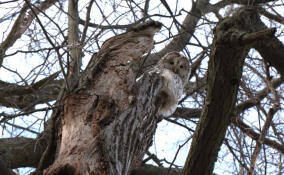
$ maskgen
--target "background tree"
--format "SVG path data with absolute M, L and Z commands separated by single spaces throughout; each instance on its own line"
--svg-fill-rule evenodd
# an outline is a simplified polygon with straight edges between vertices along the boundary
M 47 174 L 75 172 L 82 170 L 89 170 L 97 173 L 128 174 L 133 167 L 132 174 L 139 174 L 177 173 L 181 167 L 175 164 L 176 159 L 181 159 L 178 153 L 186 143 L 191 143 L 183 174 L 210 174 L 214 173 L 241 174 L 283 174 L 283 151 L 283 91 L 282 78 L 284 71 L 283 25 L 284 17 L 280 15 L 284 3 L 279 0 L 233 0 L 211 1 L 207 0 L 185 1 L 152 1 L 148 0 L 134 1 L 51 1 L 14 1 L 0 2 L 2 27 L 1 31 L 0 62 L 1 79 L 0 84 L 0 101 L 1 107 L 0 124 L 3 136 L 0 140 L 0 172 L 4 174 L 13 174 L 12 169 L 23 167 L 34 167 L 40 173 L 45 169 Z M 128 83 L 126 87 L 119 84 L 126 77 L 136 83 L 134 75 L 140 74 L 155 64 L 162 56 L 171 51 L 179 51 L 188 57 L 191 63 L 192 71 L 185 95 L 181 100 L 178 108 L 172 116 L 165 118 L 160 122 L 169 122 L 188 131 L 183 143 L 178 146 L 173 160 L 163 159 L 146 150 L 151 144 L 158 123 L 161 119 L 154 114 L 159 104 L 155 103 L 158 97 L 160 78 L 153 76 L 146 76 L 134 86 Z M 163 25 L 160 32 L 155 35 L 155 48 L 150 54 L 151 45 L 143 46 L 144 50 L 139 52 L 130 66 L 122 61 L 123 56 L 133 59 L 129 49 L 124 52 L 114 46 L 134 43 L 130 34 L 126 41 L 120 42 L 119 35 L 137 24 L 150 19 L 161 21 Z M 102 71 L 111 77 L 118 70 L 123 74 L 117 77 L 118 86 L 125 98 L 98 96 L 92 95 L 92 85 L 103 81 Z M 144 121 L 143 116 L 134 114 L 136 109 L 147 109 L 152 106 L 153 111 L 148 111 L 148 115 Z M 112 67 L 121 63 L 131 67 L 132 72 L 128 72 L 124 69 Z M 79 161 L 69 153 L 84 153 L 83 159 Z M 136 90 L 134 94 L 122 90 L 131 86 Z M 149 160 L 155 162 L 158 167 L 145 165 Z M 84 144 L 90 140 L 93 147 L 84 148 Z M 151 84 L 156 84 L 152 94 L 145 95 L 152 88 Z M 109 40 L 103 45 L 108 38 L 118 35 L 116 40 Z M 239 7 L 246 7 L 240 10 L 235 10 Z M 107 146 L 101 149 L 100 144 Z M 150 103 L 142 103 L 147 99 Z M 141 133 L 141 140 L 137 139 Z

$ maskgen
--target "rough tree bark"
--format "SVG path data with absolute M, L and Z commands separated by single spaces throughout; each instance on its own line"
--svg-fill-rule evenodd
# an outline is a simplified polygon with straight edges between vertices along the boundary
M 13 175 L 17 174 L 15 173 L 10 169 L 17 168 L 20 164 L 20 166 L 25 167 L 34 167 L 36 166 L 41 155 L 47 144 L 47 140 L 37 140 L 29 138 L 16 138 L 18 139 L 10 138 L 0 139 L 0 171 L 1 175 Z M 28 159 L 29 161 L 26 160 Z
M 274 34 L 275 30 L 267 30 L 259 32 L 256 28 L 255 25 L 259 24 L 260 19 L 256 10 L 250 7 L 241 9 L 231 17 L 227 18 L 217 25 L 215 29 L 215 35 L 211 49 L 210 59 L 208 68 L 207 79 L 207 94 L 203 110 L 199 122 L 195 131 L 192 143 L 184 168 L 184 174 L 187 175 L 197 174 L 208 175 L 212 174 L 215 162 L 227 128 L 231 121 L 231 117 L 234 111 L 238 89 L 240 79 L 242 74 L 243 62 L 253 42 L 264 38 Z
M 135 104 L 140 98 L 144 100 L 152 94 L 146 94 L 155 88 L 146 86 L 152 83 L 156 83 L 159 90 L 159 78 L 154 75 L 149 77 L 145 76 L 137 85 L 130 84 L 135 74 L 127 71 L 129 65 L 121 60 L 116 60 L 117 48 L 105 49 L 96 58 L 102 58 L 108 60 L 99 66 L 104 65 L 103 70 L 91 70 L 97 66 L 96 59 L 92 60 L 77 89 L 70 94 L 64 99 L 66 115 L 63 110 L 56 115 L 57 125 L 67 129 L 63 132 L 62 128 L 57 133 L 57 150 L 51 150 L 57 157 L 56 163 L 48 169 L 50 174 L 71 171 L 76 168 L 81 169 L 84 162 L 91 162 L 91 155 L 102 156 L 102 165 L 92 164 L 97 165 L 94 169 L 101 168 L 100 172 L 108 172 L 110 166 L 112 173 L 120 170 L 124 172 L 128 171 L 130 166 L 128 160 L 140 159 L 141 155 L 137 156 L 151 142 L 150 138 L 158 119 L 149 117 L 149 121 L 141 118 L 143 114 L 137 115 L 137 119 L 133 118 L 135 110 L 143 113 L 143 106 L 151 105 L 155 100 L 155 96 L 150 104 Z M 261 38 L 266 34 L 274 31 L 256 32 L 267 28 L 253 13 L 249 12 L 232 18 L 228 18 L 223 22 L 219 24 L 220 28 L 216 31 L 217 37 L 211 58 L 215 54 L 217 58 L 211 59 L 210 74 L 215 74 L 208 78 L 210 83 L 208 89 L 208 94 L 217 95 L 208 98 L 200 125 L 196 132 L 195 139 L 188 163 L 192 157 L 194 161 L 197 156 L 211 171 L 213 167 L 213 160 L 216 156 L 222 139 L 228 124 L 228 120 L 236 116 L 227 106 L 234 106 L 231 96 L 225 110 L 228 114 L 220 113 L 224 106 L 220 105 L 220 109 L 213 107 L 214 99 L 221 97 L 225 99 L 224 90 L 228 94 L 235 93 L 234 87 L 221 87 L 222 93 L 215 87 L 213 82 L 229 83 L 229 74 L 225 77 L 226 71 L 239 72 L 239 70 L 230 70 L 235 62 L 239 64 L 243 57 L 231 54 L 245 51 L 247 47 L 256 49 L 266 61 L 276 68 L 283 77 L 284 74 L 283 45 L 274 35 L 253 43 L 255 39 Z M 28 166 L 36 167 L 41 155 L 48 153 L 43 151 L 48 145 L 49 130 L 45 130 L 43 134 L 37 139 L 13 138 L 0 140 L 0 174 L 15 174 L 9 169 Z M 15 85 L 1 81 L 0 102 L 3 106 L 19 108 L 27 113 L 38 103 L 37 98 L 43 102 L 55 100 L 59 92 L 59 88 L 63 81 L 55 80 L 53 75 L 43 81 L 27 86 Z M 247 5 L 247 0 L 222 1 L 213 5 L 208 3 L 208 0 L 197 0 L 192 9 L 185 19 L 180 32 L 165 49 L 148 57 L 146 63 L 151 64 L 156 62 L 161 55 L 173 50 L 179 50 L 187 45 L 202 14 L 218 9 L 233 2 Z M 6 52 L 25 31 L 36 16 L 24 5 L 10 33 L 0 47 L 0 67 Z M 79 72 L 76 65 L 80 65 L 81 55 L 77 56 L 76 50 L 80 51 L 79 38 L 74 36 L 79 23 L 75 19 L 78 12 L 73 5 L 74 14 L 69 11 L 69 17 L 75 20 L 69 24 L 70 30 L 68 35 L 73 35 L 73 39 L 69 38 L 68 47 L 71 51 L 71 59 L 79 62 L 73 62 L 69 73 L 77 76 Z M 258 140 L 259 134 L 240 120 L 234 118 L 233 123 L 254 140 Z M 260 94 L 258 100 L 252 99 L 245 104 L 239 104 L 234 110 L 239 112 L 259 103 L 260 99 L 268 94 L 264 88 L 265 95 Z M 187 113 L 185 108 L 174 113 L 176 117 L 200 117 L 200 109 L 194 109 Z M 273 140 L 266 138 L 264 143 L 284 153 L 284 147 Z M 37 8 L 43 11 L 52 5 L 57 1 L 45 1 Z M 127 128 L 136 137 L 130 138 L 130 147 L 125 146 L 128 142 L 127 135 L 122 135 Z M 121 38 L 117 41 L 119 46 L 129 42 L 136 46 L 135 39 L 123 40 Z M 126 88 L 121 81 L 126 74 L 130 77 L 127 83 L 131 88 L 126 90 Z M 148 130 L 150 134 L 149 138 L 144 138 L 146 132 L 142 128 L 147 126 L 148 122 L 153 122 L 148 126 L 154 126 Z M 204 165 L 197 162 L 189 165 L 193 170 L 201 167 L 206 171 Z M 113 89 L 101 89 L 103 83 L 109 83 Z M 140 86 L 148 89 L 141 97 Z M 132 150 L 134 143 L 145 147 Z M 77 85 L 77 77 L 74 79 L 70 78 L 70 83 Z M 5 118 L 1 121 L 18 116 L 5 116 L 7 114 L 1 113 Z M 270 1 L 256 0 L 250 3 L 265 3 Z M 224 67 L 223 73 L 219 68 L 227 64 L 231 60 L 229 67 Z M 130 97 L 119 100 L 120 93 Z M 238 83 L 238 79 L 233 77 L 231 84 Z M 122 73 L 121 77 L 113 77 L 117 72 Z M 109 62 L 115 56 L 115 64 Z M 62 132 L 66 140 L 60 140 Z M 199 155 L 195 148 L 201 147 Z M 207 140 L 210 145 L 202 146 Z M 208 160 L 205 154 L 213 157 Z M 114 91 L 110 98 L 108 93 Z M 217 129 L 218 136 L 213 135 Z M 112 78 L 107 82 L 105 77 Z M 137 173 L 145 173 L 145 169 Z M 156 107 L 150 112 L 155 113 Z M 68 135 L 67 130 L 74 134 Z M 139 142 L 145 141 L 145 146 Z M 121 61 L 121 65 L 114 65 Z M 75 153 L 82 153 L 76 157 Z M 119 163 L 113 165 L 111 161 Z M 84 107 L 87 113 L 82 112 Z M 232 21 L 238 19 L 236 24 Z M 111 71 L 103 71 L 107 68 Z M 224 76 L 224 82 L 220 79 Z M 98 119 L 99 114 L 103 118 Z M 99 141 L 102 145 L 96 145 Z M 114 152 L 122 149 L 122 152 Z M 87 135 L 91 132 L 93 136 Z M 136 158 L 133 152 L 137 153 Z M 45 87 L 47 83 L 51 85 Z M 122 91 L 117 90 L 122 87 Z M 112 157 L 117 154 L 117 158 Z M 128 167 L 118 167 L 123 165 Z M 37 14 L 40 12 L 35 9 Z M 109 76 L 103 75 L 110 73 Z M 56 165 L 57 161 L 61 164 Z M 126 138 L 126 141 L 120 141 Z
M 158 100 L 162 79 L 155 74 L 150 75 L 146 74 L 136 83 L 136 74 L 131 67 L 131 62 L 136 61 L 153 48 L 153 34 L 160 29 L 161 24 L 156 22 L 150 22 L 131 31 L 117 36 L 106 41 L 97 56 L 93 57 L 81 79 L 78 87 L 64 98 L 64 110 L 60 111 L 56 117 L 60 123 L 61 129 L 57 130 L 56 138 L 60 139 L 56 152 L 56 158 L 53 164 L 49 168 L 45 170 L 44 174 L 111 174 L 115 175 L 128 174 L 134 166 L 138 166 L 145 152 L 152 143 L 152 137 L 155 131 L 157 123 L 160 119 L 155 115 L 161 101 Z

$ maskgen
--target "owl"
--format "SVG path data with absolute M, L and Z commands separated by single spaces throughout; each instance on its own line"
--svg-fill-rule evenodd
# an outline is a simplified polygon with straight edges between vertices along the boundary
M 177 104 L 179 99 L 183 93 L 184 87 L 186 84 L 188 80 L 189 76 L 189 62 L 187 58 L 177 52 L 171 52 L 162 57 L 161 59 L 153 69 L 152 72 L 154 72 L 160 75 L 163 79 L 163 87 L 162 85 L 160 96 L 162 103 L 161 107 L 159 109 L 158 114 L 164 116 L 170 116 L 176 109 Z

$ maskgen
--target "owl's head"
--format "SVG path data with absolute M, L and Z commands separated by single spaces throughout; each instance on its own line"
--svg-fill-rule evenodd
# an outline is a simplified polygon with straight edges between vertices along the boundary
M 165 68 L 170 70 L 174 73 L 178 75 L 183 81 L 187 81 L 188 80 L 189 72 L 189 62 L 187 58 L 179 53 L 180 52 L 171 52 L 167 54 L 162 58 L 161 59 L 158 64 L 160 67 Z M 184 84 L 187 82 L 183 82 Z

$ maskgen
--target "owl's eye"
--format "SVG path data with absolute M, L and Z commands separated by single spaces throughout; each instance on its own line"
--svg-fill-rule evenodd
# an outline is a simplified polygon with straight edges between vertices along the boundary
M 170 61 L 170 64 L 173 65 L 175 63 L 172 61 Z
M 183 68 L 185 67 L 182 65 L 180 65 L 181 70 Z

